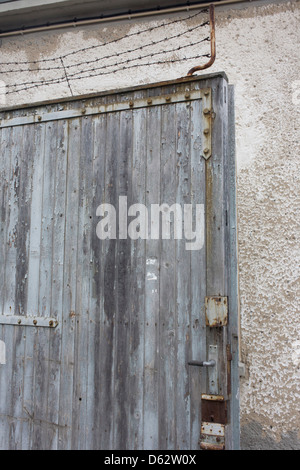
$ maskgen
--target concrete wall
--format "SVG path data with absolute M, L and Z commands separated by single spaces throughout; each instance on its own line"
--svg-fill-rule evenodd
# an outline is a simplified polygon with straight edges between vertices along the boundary
M 299 127 L 300 109 L 299 29 L 300 3 L 296 1 L 255 2 L 237 7 L 224 7 L 216 9 L 217 60 L 209 72 L 225 71 L 236 90 L 236 115 L 239 261 L 241 317 L 241 359 L 246 365 L 246 375 L 241 381 L 241 424 L 242 449 L 300 449 L 300 392 L 299 384 L 300 351 L 299 306 L 300 288 L 300 229 L 299 225 L 300 215 Z M 1 61 L 34 61 L 43 58 L 58 57 L 72 51 L 106 42 L 172 18 L 156 17 L 135 22 L 129 21 L 1 39 Z M 70 82 L 74 95 L 178 78 L 187 74 L 189 67 L 200 63 L 194 60 L 158 66 L 133 68 L 100 77 Z M 6 106 L 70 96 L 70 87 L 64 82 L 50 86 L 7 95 Z M 5 84 L 52 78 L 61 75 L 60 71 L 41 71 L 21 75 L 10 73 L 0 75 Z M 66 59 L 67 64 L 82 62 L 115 53 L 120 47 L 120 43 L 113 43 L 104 48 L 90 50 Z M 169 35 L 183 31 L 187 25 L 195 25 L 199 18 L 187 22 L 183 13 L 181 22 L 166 29 Z M 157 60 L 183 57 L 178 53 L 156 56 Z M 160 31 L 145 36 L 144 41 L 158 39 Z M 200 49 L 196 47 L 184 50 L 187 54 L 196 55 Z M 165 43 L 151 48 L 155 52 L 166 49 Z M 189 34 L 189 40 L 193 42 L 202 33 Z M 129 39 L 127 46 L 132 49 L 136 43 Z

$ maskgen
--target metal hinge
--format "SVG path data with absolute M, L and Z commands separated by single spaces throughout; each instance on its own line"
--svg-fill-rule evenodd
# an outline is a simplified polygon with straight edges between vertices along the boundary
M 216 296 L 212 297 L 206 297 L 205 300 L 206 325 L 210 327 L 222 327 L 227 325 L 228 321 L 228 301 L 227 297 Z

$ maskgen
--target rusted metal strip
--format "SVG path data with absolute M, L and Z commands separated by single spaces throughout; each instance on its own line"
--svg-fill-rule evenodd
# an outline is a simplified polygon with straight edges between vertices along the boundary
M 215 61 L 216 57 L 216 48 L 215 27 L 215 16 L 214 5 L 211 4 L 209 9 L 210 15 L 210 35 L 211 51 L 211 55 L 210 59 L 206 64 L 193 67 L 188 73 L 187 76 L 191 76 L 197 71 L 206 69 L 212 66 Z
M 205 450 L 209 450 L 216 451 L 225 450 L 225 444 L 219 444 L 207 443 L 201 442 L 200 445 L 200 449 Z
M 201 429 L 201 433 L 200 440 L 199 444 L 201 449 L 206 450 L 225 450 L 225 425 L 219 423 L 207 422 L 202 422 Z M 214 402 L 217 403 L 219 402 Z
M 26 316 L 8 315 L 0 315 L 0 325 L 24 326 L 38 327 L 51 328 L 56 328 L 58 325 L 58 321 L 54 318 Z
M 214 395 L 206 394 L 202 394 L 201 397 L 202 400 L 213 401 L 223 402 L 224 401 L 224 397 L 220 395 Z
M 202 99 L 204 108 L 212 106 L 210 100 L 211 94 L 209 89 L 202 90 L 187 90 L 184 92 L 178 92 L 165 95 L 154 96 L 150 98 L 137 99 L 96 105 L 91 107 L 87 106 L 80 109 L 72 109 L 47 112 L 39 115 L 34 112 L 26 116 L 15 117 L 6 119 L 0 119 L 0 128 L 21 126 L 31 124 L 40 124 L 46 122 L 57 120 L 73 119 L 78 117 L 105 114 L 143 108 L 145 107 L 160 106 L 167 104 L 186 102 Z M 211 154 L 210 146 L 211 134 L 208 121 L 207 127 L 208 129 L 208 134 L 204 139 L 204 146 L 206 145 L 208 149 L 205 158 Z M 209 121 L 209 116 L 206 116 Z

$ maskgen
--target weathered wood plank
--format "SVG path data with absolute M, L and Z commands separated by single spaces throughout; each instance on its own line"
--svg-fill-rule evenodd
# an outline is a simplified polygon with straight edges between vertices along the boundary
M 15 288 L 15 299 L 14 303 L 15 309 L 20 315 L 26 311 L 27 303 L 28 252 L 28 232 L 30 225 L 30 216 L 29 216 L 31 197 L 31 177 L 32 141 L 33 129 L 23 133 L 13 129 L 12 134 L 12 158 L 18 159 L 19 176 L 17 190 L 15 186 L 15 196 L 16 216 L 14 232 L 15 234 L 13 244 L 15 248 L 15 266 L 11 265 L 11 275 L 15 274 L 15 278 L 11 286 Z M 9 416 L 16 418 L 10 421 L 10 449 L 20 449 L 22 445 L 22 422 L 20 418 L 22 414 L 23 366 L 24 346 L 23 329 L 9 327 L 6 331 L 6 344 L 9 344 L 12 354 L 10 360 L 7 366 L 11 373 L 10 381 L 11 383 L 11 393 L 8 399 L 9 409 Z M 23 134 L 29 138 L 25 146 L 23 143 Z M 7 338 L 8 334 L 10 339 Z
M 212 129 L 212 157 L 207 161 L 206 170 L 206 232 L 207 242 L 206 246 L 207 266 L 207 296 L 228 296 L 228 285 L 226 259 L 226 209 L 227 211 L 225 188 L 226 168 L 227 164 L 226 157 L 227 148 L 226 144 L 227 114 L 228 109 L 225 100 L 225 93 L 227 93 L 227 83 L 222 79 L 212 81 L 212 106 L 215 116 Z M 227 396 L 227 364 L 226 355 L 227 333 L 226 328 L 207 328 L 207 348 L 211 345 L 216 345 L 218 348 L 218 386 L 217 390 L 220 395 Z
M 206 341 L 205 310 L 204 310 L 206 291 L 206 262 L 205 239 L 204 246 L 200 249 L 191 252 L 191 267 L 190 280 L 191 304 L 190 333 L 191 337 L 190 360 L 203 360 L 206 356 Z M 203 131 L 201 101 L 191 103 L 191 114 L 190 119 L 191 127 L 190 131 L 191 135 L 191 172 L 190 177 L 191 183 L 191 203 L 194 207 L 198 204 L 205 206 L 205 161 L 202 155 L 203 138 L 202 140 Z M 190 449 L 199 449 L 199 442 L 201 427 L 201 405 L 200 394 L 206 392 L 206 372 L 196 367 L 189 367 L 191 417 L 190 424 Z M 205 220 L 202 229 L 205 234 Z
M 15 159 L 12 151 L 13 133 L 12 129 L 8 129 L 1 132 L 1 157 L 3 164 L 7 170 L 7 187 L 6 192 L 7 196 L 5 210 L 5 229 L 3 234 L 3 238 L 5 250 L 3 262 L 2 296 L 2 311 L 8 313 L 12 310 L 8 310 L 10 302 L 13 296 L 7 297 L 10 291 L 6 286 L 11 280 L 9 264 L 15 261 L 15 253 L 12 260 L 10 260 L 10 234 L 16 223 L 17 216 L 15 214 L 16 203 L 15 199 L 14 178 Z M 9 416 L 11 416 L 11 403 L 12 385 L 11 381 L 12 375 L 13 341 L 13 328 L 2 327 L 2 333 L 1 340 L 6 344 L 6 362 L 5 366 L 0 366 L 1 379 L 0 386 L 0 414 L 5 417 L 0 430 L 0 440 L 3 449 L 8 450 L 10 447 L 10 427 Z
M 116 264 L 117 276 L 117 288 L 116 293 L 117 299 L 117 303 L 115 327 L 115 398 L 114 421 L 115 425 L 114 432 L 114 447 L 118 449 L 128 448 L 130 437 L 128 433 L 129 417 L 129 404 L 130 396 L 128 371 L 129 373 L 130 329 L 131 314 L 130 309 L 129 295 L 131 283 L 131 263 L 130 250 L 131 241 L 127 234 L 125 239 L 118 237 L 116 251 L 117 260 Z M 117 198 L 127 196 L 128 204 L 131 205 L 131 198 L 129 192 L 131 185 L 132 136 L 132 111 L 125 111 L 120 114 L 120 148 L 119 153 L 114 157 L 118 159 L 117 192 L 116 209 L 119 205 L 119 221 L 117 225 L 120 230 L 121 218 L 125 216 L 124 211 Z
M 101 434 L 100 445 L 101 449 L 114 449 L 114 420 L 112 419 L 114 415 L 115 365 L 115 327 L 117 303 L 117 291 L 116 254 L 117 244 L 115 239 L 102 241 L 102 268 L 101 287 L 103 299 L 103 303 L 101 311 L 100 351 L 101 363 L 101 368 L 100 375 L 101 379 L 99 397 L 101 404 L 101 426 L 102 430 Z M 105 154 L 106 161 L 105 166 L 105 190 L 104 203 L 115 205 L 117 194 L 117 161 L 116 156 L 120 154 L 119 127 L 119 115 L 107 115 L 106 123 Z
M 41 227 L 39 276 L 38 287 L 39 294 L 38 305 L 38 312 L 40 316 L 51 316 L 52 281 L 53 219 L 54 198 L 55 166 L 57 142 L 57 122 L 47 124 L 45 132 L 44 175 L 41 195 L 42 201 L 42 210 Z M 45 449 L 48 444 L 47 427 L 40 424 L 40 422 L 47 422 L 48 389 L 49 373 L 49 337 L 50 333 L 49 329 L 42 329 L 38 328 L 36 331 L 35 342 L 35 367 L 36 371 L 34 387 L 35 399 L 34 414 L 35 420 L 33 428 L 32 443 L 33 448 L 38 449 Z
M 80 135 L 81 123 L 79 119 L 69 122 L 68 128 L 67 165 L 67 184 L 65 214 L 64 267 L 63 294 L 63 321 L 61 325 L 61 333 L 63 338 L 61 356 L 60 381 L 60 397 L 59 408 L 60 424 L 58 434 L 58 449 L 64 449 L 68 450 L 72 448 L 72 425 L 74 373 L 75 348 L 74 339 L 74 334 L 76 318 L 76 277 L 77 255 L 78 231 L 78 205 L 79 191 L 78 193 L 80 174 L 79 170 L 80 148 Z
M 105 191 L 105 170 L 106 126 L 106 116 L 100 116 L 94 120 L 94 124 L 93 177 L 92 182 L 93 186 L 92 195 L 93 195 L 92 208 L 92 212 L 91 253 L 92 267 L 93 271 L 91 274 L 91 294 L 89 338 L 89 353 L 88 360 L 90 365 L 88 371 L 88 401 L 89 405 L 88 409 L 87 424 L 88 428 L 87 435 L 88 448 L 95 449 L 101 449 L 101 438 L 103 430 L 102 425 L 102 421 L 105 411 L 103 407 L 103 375 L 102 366 L 104 359 L 101 354 L 102 342 L 102 317 L 104 305 L 103 292 L 103 263 L 102 250 L 104 246 L 97 236 L 96 231 L 98 220 L 96 216 L 97 209 L 100 204 L 104 203 Z
M 130 323 L 130 341 L 129 350 L 130 364 L 129 368 L 130 374 L 128 386 L 129 400 L 129 430 L 128 449 L 143 449 L 143 434 L 144 418 L 143 414 L 144 384 L 144 339 L 145 315 L 145 240 L 140 238 L 131 242 L 131 259 L 130 263 L 131 267 L 131 282 L 129 295 Z M 139 203 L 145 204 L 146 160 L 146 109 L 137 111 L 133 111 L 132 144 L 133 149 L 132 153 L 131 170 L 131 184 L 128 205 Z
M 175 257 L 176 269 L 176 309 L 177 317 L 176 334 L 177 344 L 176 359 L 177 365 L 176 388 L 176 417 L 177 421 L 176 438 L 176 448 L 181 449 L 189 449 L 190 443 L 190 395 L 188 375 L 189 371 L 188 362 L 188 358 L 190 354 L 190 311 L 191 307 L 190 302 L 190 251 L 186 251 L 185 240 L 176 240 L 176 253 Z M 189 108 L 187 104 L 182 104 L 176 104 L 177 123 L 176 124 L 176 154 L 177 159 L 176 174 L 176 201 L 183 208 L 184 204 L 190 204 L 190 131 Z
M 41 124 L 35 127 L 33 140 L 34 146 L 32 150 L 33 166 L 31 208 L 30 240 L 28 266 L 28 312 L 32 317 L 39 309 L 39 291 L 40 247 L 42 212 L 42 202 L 41 191 L 43 187 L 44 155 L 43 151 L 45 140 L 45 125 Z M 22 443 L 22 448 L 27 449 L 32 447 L 32 435 L 34 419 L 35 397 L 35 377 L 36 373 L 35 366 L 36 336 L 37 332 L 35 328 L 26 328 L 24 332 L 25 337 L 24 366 L 23 410 L 24 417 Z
M 160 360 L 159 377 L 159 439 L 160 449 L 176 449 L 176 443 L 176 359 L 176 328 L 177 324 L 176 317 L 176 288 L 175 281 L 176 277 L 174 227 L 174 215 L 172 215 L 173 219 L 173 230 L 171 230 L 171 239 L 161 240 L 160 279 L 160 302 L 159 309 L 160 313 L 159 328 L 160 335 L 159 356 Z M 161 186 L 161 203 L 171 206 L 176 203 L 176 170 L 177 166 L 176 149 L 176 113 L 175 106 L 166 105 L 162 107 L 161 124 L 161 170 L 160 174 Z
M 12 145 L 13 153 L 20 155 L 20 175 L 18 197 L 18 220 L 16 228 L 16 240 L 17 256 L 16 260 L 15 309 L 18 315 L 22 315 L 27 312 L 28 292 L 27 288 L 28 284 L 28 265 L 31 221 L 30 214 L 32 187 L 33 152 L 34 138 L 34 129 L 30 128 L 21 133 L 14 129 L 14 140 Z M 11 415 L 15 418 L 11 423 L 11 427 L 10 432 L 12 436 L 9 448 L 17 450 L 22 448 L 23 423 L 21 418 L 23 417 L 23 402 L 24 376 L 23 372 L 25 345 L 24 328 L 9 327 L 13 333 L 13 342 L 11 346 L 13 352 L 11 361 L 12 367 L 12 373 L 11 382 L 12 386 L 11 401 Z
M 67 176 L 68 128 L 68 123 L 60 120 L 57 124 L 57 146 L 54 156 L 55 174 L 54 191 L 53 196 L 54 200 L 53 207 L 53 234 L 52 243 L 53 247 L 52 258 L 52 286 L 51 309 L 51 317 L 57 319 L 59 323 L 57 328 L 49 333 L 49 368 L 48 393 L 47 422 L 52 424 L 51 431 L 47 437 L 48 448 L 55 449 L 58 447 L 58 431 L 60 423 L 59 404 L 61 351 L 63 338 L 61 332 L 61 327 L 63 320 L 63 273 L 65 226 L 65 207 Z
M 87 397 L 88 375 L 89 364 L 88 361 L 89 327 L 90 289 L 90 255 L 91 225 L 90 212 L 92 208 L 92 188 L 93 130 L 92 119 L 89 117 L 84 117 L 81 124 L 79 168 L 80 176 L 78 191 L 79 192 L 78 219 L 77 263 L 76 270 L 77 277 L 76 282 L 76 304 L 75 343 L 74 381 L 73 400 L 73 426 L 74 432 L 72 440 L 72 448 L 81 450 L 86 448 L 86 436 L 87 430 L 86 426 L 87 408 Z
M 146 269 L 145 292 L 145 328 L 144 339 L 145 343 L 144 362 L 144 448 L 149 450 L 159 448 L 159 419 L 158 414 L 159 392 L 158 382 L 159 368 L 159 300 L 160 293 L 159 291 L 160 247 L 160 239 L 156 240 L 147 240 L 145 257 Z M 147 158 L 146 162 L 147 166 L 146 183 L 146 207 L 150 208 L 152 204 L 160 204 L 160 179 L 159 177 L 161 169 L 160 164 L 161 108 L 156 107 L 147 110 Z

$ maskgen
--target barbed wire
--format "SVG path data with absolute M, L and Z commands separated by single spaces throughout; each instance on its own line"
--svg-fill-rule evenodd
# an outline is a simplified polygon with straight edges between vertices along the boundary
M 146 67 L 154 65 L 163 65 L 170 64 L 183 61 L 194 60 L 204 57 L 209 57 L 209 54 L 200 54 L 189 57 L 186 57 L 174 59 L 150 62 L 143 64 L 137 64 L 129 66 L 124 66 L 115 70 L 106 72 L 90 74 L 88 77 L 83 76 L 75 77 L 68 77 L 69 82 L 71 81 L 97 77 L 123 71 L 131 68 L 135 68 Z M 53 79 L 54 81 L 50 83 L 44 82 L 37 84 L 32 84 L 31 86 L 27 86 L 18 90 L 8 91 L 4 94 L 6 95 L 14 93 L 18 93 L 22 91 L 26 91 L 33 88 L 37 88 L 45 86 L 49 86 L 54 84 L 58 84 L 67 81 L 64 79 Z
M 57 83 L 73 79 L 81 74 L 85 74 L 90 72 L 94 72 L 97 70 L 101 70 L 113 67 L 117 67 L 114 71 L 110 71 L 102 74 L 106 74 L 113 73 L 119 70 L 121 65 L 126 64 L 147 58 L 152 57 L 159 55 L 168 53 L 177 52 L 181 50 L 189 47 L 193 47 L 202 43 L 209 40 L 209 37 L 205 37 L 205 38 L 188 44 L 175 47 L 167 50 L 154 52 L 149 53 L 142 56 L 132 58 L 128 58 L 122 61 L 111 64 L 103 64 L 98 67 L 94 67 L 89 69 L 77 71 L 67 75 L 66 70 L 63 76 L 51 79 L 26 82 L 22 82 L 13 84 L 8 84 L 6 88 L 16 88 L 20 86 L 35 85 L 39 85 Z M 202 54 L 201 57 L 209 57 L 209 54 Z M 136 64 L 133 66 L 138 66 L 143 64 Z M 64 60 L 61 58 L 62 62 Z
M 0 62 L 0 66 L 7 65 L 29 65 L 50 62 L 54 61 L 58 61 L 62 58 L 64 59 L 71 56 L 91 50 L 98 49 L 96 48 L 106 47 L 111 44 L 119 42 L 125 39 L 130 38 L 137 36 L 146 32 L 151 32 L 160 28 L 172 25 L 178 23 L 180 23 L 184 20 L 181 18 L 179 19 L 173 20 L 164 23 L 131 33 L 129 33 L 119 38 L 111 40 L 101 44 L 93 45 L 73 51 L 57 57 L 51 58 L 40 59 L 33 61 L 20 61 Z M 191 20 L 208 11 L 207 9 L 203 9 L 196 13 L 185 18 L 185 21 Z M 203 25 L 209 24 L 207 21 Z
M 29 73 L 46 71 L 50 72 L 60 70 L 63 74 L 57 77 L 33 81 L 22 81 L 22 82 L 6 84 L 5 92 L 0 95 L 7 95 L 55 84 L 66 83 L 72 96 L 74 95 L 71 84 L 72 81 L 87 79 L 112 74 L 137 67 L 170 64 L 180 61 L 194 60 L 204 57 L 210 57 L 210 54 L 198 54 L 193 56 L 152 61 L 143 63 L 143 60 L 164 54 L 173 53 L 177 53 L 184 49 L 193 47 L 211 39 L 208 36 L 196 41 L 187 43 L 160 51 L 144 53 L 147 48 L 187 37 L 201 28 L 210 24 L 209 20 L 188 28 L 183 31 L 155 40 L 130 48 L 126 47 L 122 52 L 122 50 L 99 57 L 70 64 L 66 63 L 66 58 L 81 53 L 118 43 L 129 38 L 164 27 L 172 25 L 183 21 L 182 18 L 167 22 L 128 34 L 113 40 L 79 49 L 59 56 L 54 58 L 41 59 L 36 61 L 16 62 L 2 62 L 0 65 L 8 67 L 9 66 L 26 64 L 27 66 L 59 61 L 59 65 L 57 64 L 50 66 L 34 68 L 19 68 L 13 67 L 7 70 L 1 70 L 0 74 L 4 75 L 12 73 Z M 204 9 L 185 19 L 188 20 L 195 18 L 202 14 L 208 10 Z M 103 63 L 103 61 L 112 59 L 117 58 L 118 60 L 113 63 Z M 140 52 L 136 57 L 127 57 L 129 55 Z M 71 73 L 69 72 L 75 68 L 82 68 Z M 121 58 L 126 55 L 125 59 Z
M 142 50 L 148 47 L 154 46 L 173 39 L 178 39 L 188 33 L 192 33 L 200 28 L 209 24 L 208 21 L 194 27 L 189 28 L 184 31 L 168 37 L 165 37 L 161 39 L 152 41 L 149 43 L 135 47 L 131 49 L 126 49 L 125 51 L 121 51 L 104 56 L 94 59 L 76 63 L 67 65 L 62 62 L 65 56 L 61 56 L 57 59 L 62 63 L 62 65 L 53 67 L 40 68 L 34 69 L 12 69 L 4 71 L 0 71 L 0 74 L 28 72 L 35 72 L 61 70 L 68 70 L 75 67 L 79 67 L 83 65 L 87 65 L 98 62 L 101 60 L 111 59 L 115 57 L 119 57 L 125 54 L 130 54 L 137 51 Z M 209 37 L 204 39 L 209 41 Z

